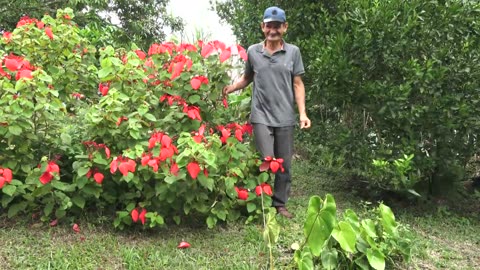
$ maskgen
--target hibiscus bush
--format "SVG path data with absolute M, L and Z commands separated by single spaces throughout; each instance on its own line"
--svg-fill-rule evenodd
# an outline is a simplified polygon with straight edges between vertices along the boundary
M 231 82 L 228 72 L 246 59 L 246 51 L 239 45 L 228 46 L 219 41 L 178 44 L 171 42 L 152 44 L 147 53 L 133 46 L 127 49 L 110 47 L 96 48 L 88 41 L 85 29 L 81 31 L 74 23 L 72 10 L 58 10 L 56 19 L 46 16 L 40 20 L 25 17 L 21 19 L 14 31 L 4 33 L 0 45 L 2 57 L 0 73 L 0 202 L 10 218 L 20 213 L 33 213 L 45 221 L 55 221 L 67 217 L 74 217 L 86 210 L 115 215 L 114 225 L 120 228 L 136 224 L 153 227 L 162 225 L 169 220 L 179 223 L 186 218 L 196 217 L 205 218 L 210 228 L 220 221 L 236 220 L 244 212 L 254 217 L 262 212 L 262 204 L 269 205 L 272 192 L 269 182 L 273 173 L 282 169 L 282 160 L 271 157 L 261 162 L 250 142 L 252 128 L 246 121 L 242 98 L 237 98 L 231 103 L 221 95 L 223 87 Z

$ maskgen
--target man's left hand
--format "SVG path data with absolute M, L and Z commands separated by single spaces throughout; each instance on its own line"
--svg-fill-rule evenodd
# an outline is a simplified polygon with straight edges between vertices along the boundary
M 304 129 L 304 128 L 306 129 L 311 127 L 311 122 L 309 118 L 305 115 L 300 115 L 300 129 Z

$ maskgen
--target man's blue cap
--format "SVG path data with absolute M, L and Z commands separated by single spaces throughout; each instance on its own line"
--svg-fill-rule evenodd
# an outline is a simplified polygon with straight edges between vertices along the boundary
M 271 7 L 270 7 L 265 10 L 263 20 L 264 23 L 270 22 L 274 22 L 274 21 L 278 22 L 282 22 L 282 23 L 286 22 L 286 18 L 285 11 L 275 6 Z

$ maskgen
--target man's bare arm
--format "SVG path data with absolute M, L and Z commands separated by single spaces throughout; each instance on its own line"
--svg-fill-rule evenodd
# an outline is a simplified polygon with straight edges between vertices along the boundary
M 306 128 L 310 128 L 311 124 L 311 120 L 307 117 L 305 105 L 305 89 L 301 76 L 294 76 L 294 88 L 295 98 L 297 105 L 299 113 L 300 129 Z

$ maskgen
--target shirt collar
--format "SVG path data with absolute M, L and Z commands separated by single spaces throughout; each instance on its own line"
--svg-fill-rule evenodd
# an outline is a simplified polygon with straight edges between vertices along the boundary
M 286 42 L 282 39 L 282 45 L 279 51 L 286 51 L 285 47 L 286 47 L 285 44 L 286 46 Z M 262 48 L 261 46 L 261 51 L 259 51 L 263 53 L 265 50 L 265 48 L 266 40 L 265 40 L 261 42 Z

